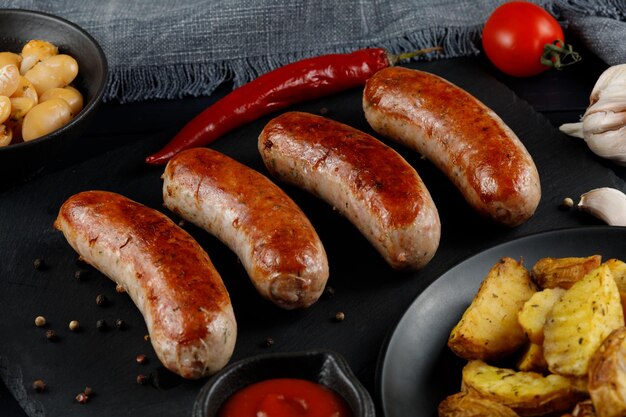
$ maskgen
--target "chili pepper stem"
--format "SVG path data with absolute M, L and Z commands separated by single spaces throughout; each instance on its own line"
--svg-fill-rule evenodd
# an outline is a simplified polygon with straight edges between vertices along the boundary
M 389 54 L 388 58 L 390 66 L 394 66 L 396 63 L 410 59 L 417 56 L 422 55 L 433 52 L 442 52 L 443 48 L 439 46 L 435 47 L 431 47 L 395 55 L 393 54 Z

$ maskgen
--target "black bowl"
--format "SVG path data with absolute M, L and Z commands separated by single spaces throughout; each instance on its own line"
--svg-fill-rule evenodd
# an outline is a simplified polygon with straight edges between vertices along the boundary
M 215 417 L 223 404 L 229 397 L 239 390 L 251 384 L 273 378 L 298 378 L 316 382 L 329 388 L 341 396 L 351 409 L 354 417 L 375 417 L 375 410 L 373 402 L 368 392 L 353 374 L 344 358 L 337 353 L 326 350 L 318 350 L 293 353 L 279 353 L 256 356 L 238 361 L 228 366 L 210 379 L 200 392 L 194 405 L 192 417 Z
M 25 43 L 33 39 L 41 39 L 51 42 L 59 48 L 59 52 L 71 55 L 78 62 L 79 72 L 73 84 L 82 93 L 84 100 L 84 109 L 66 125 L 56 131 L 37 139 L 0 148 L 0 188 L 32 177 L 43 171 L 57 159 L 78 144 L 80 137 L 101 101 L 107 82 L 108 65 L 104 52 L 94 38 L 75 24 L 61 18 L 44 13 L 15 9 L 0 9 L 0 51 L 20 52 Z

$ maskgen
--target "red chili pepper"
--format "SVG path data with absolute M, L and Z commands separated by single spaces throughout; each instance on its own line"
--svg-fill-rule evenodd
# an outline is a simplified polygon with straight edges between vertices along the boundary
M 363 85 L 374 73 L 399 61 L 421 54 L 441 50 L 438 46 L 395 56 L 380 48 L 371 48 L 359 50 L 348 54 L 332 54 L 306 59 L 289 64 L 269 72 L 236 89 L 206 109 L 188 123 L 163 149 L 145 159 L 147 163 L 157 165 L 163 164 L 180 151 L 190 148 L 207 145 L 231 130 L 265 115 L 293 104 L 326 96 Z

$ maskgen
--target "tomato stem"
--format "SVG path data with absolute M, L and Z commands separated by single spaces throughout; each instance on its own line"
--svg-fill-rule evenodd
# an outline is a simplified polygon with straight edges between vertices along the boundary
M 563 67 L 568 66 L 580 61 L 582 58 L 579 53 L 573 51 L 572 45 L 565 45 L 559 40 L 555 40 L 553 43 L 544 45 L 544 51 L 541 57 L 541 64 L 552 67 L 560 71 Z
M 426 54 L 432 52 L 439 52 L 443 51 L 443 47 L 437 46 L 435 47 L 431 47 L 405 53 L 395 55 L 389 54 L 388 58 L 390 66 L 394 65 L 398 62 L 407 60 L 420 55 Z

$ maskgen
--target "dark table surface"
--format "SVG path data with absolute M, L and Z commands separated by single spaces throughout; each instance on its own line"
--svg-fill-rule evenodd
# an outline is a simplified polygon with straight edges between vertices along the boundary
M 230 86 L 225 85 L 211 97 L 186 99 L 175 101 L 154 101 L 130 104 L 104 103 L 84 136 L 84 143 L 54 163 L 46 171 L 22 184 L 18 184 L 0 192 L 0 199 L 18 199 L 22 197 L 21 190 L 30 188 L 36 190 L 39 184 L 52 176 L 75 169 L 80 171 L 81 163 L 97 158 L 104 153 L 127 148 L 134 150 L 133 145 L 142 142 L 150 143 L 149 148 L 154 150 L 164 143 L 193 115 L 227 92 Z M 518 97 L 547 119 L 553 129 L 562 123 L 576 121 L 588 105 L 589 93 L 598 77 L 607 66 L 579 45 L 575 46 L 582 51 L 584 58 L 582 62 L 561 72 L 551 71 L 526 79 L 518 79 L 505 76 L 496 70 L 482 57 L 454 60 L 446 64 L 463 65 L 469 62 L 474 70 L 483 72 L 508 88 Z M 344 353 L 351 364 L 356 366 L 355 373 L 376 400 L 376 353 L 384 341 L 384 335 L 393 328 L 393 320 L 398 320 L 414 297 L 424 287 L 418 285 L 416 290 L 400 302 L 390 304 L 390 322 L 376 325 L 376 339 L 362 350 L 346 347 Z M 484 231 L 488 237 L 472 248 L 461 248 L 462 243 L 446 242 L 446 252 L 454 255 L 449 264 L 442 264 L 441 269 L 461 260 L 480 249 L 503 240 L 497 228 Z M 7 417 L 22 417 L 27 415 L 20 407 L 4 384 L 0 384 L 0 415 Z M 623 169 L 595 157 L 589 152 L 588 156 L 600 176 L 626 178 Z M 580 215 L 572 224 L 598 224 L 594 219 Z M 527 231 L 534 232 L 551 228 L 549 224 L 544 223 Z M 354 343 L 354 335 L 347 335 L 341 343 Z M 577 143 L 579 155 L 585 155 L 586 149 Z M 545 196 L 553 203 L 563 196 Z M 251 349 L 238 352 L 239 357 L 249 354 Z M 97 187 L 102 184 L 84 184 L 83 188 Z M 299 200 L 309 203 L 309 198 L 298 195 Z M 558 165 L 559 154 L 550 155 Z M 435 275 L 443 271 L 434 269 L 429 273 Z M 281 336 L 279 332 L 272 335 L 279 341 Z M 29 389 L 30 381 L 24 381 L 25 388 Z M 62 415 L 51 412 L 45 415 L 53 416 Z M 282 349 L 289 349 L 290 345 L 285 343 Z M 389 285 L 401 285 L 392 280 Z M 479 231 L 470 227 L 469 232 Z M 277 350 L 282 348 L 279 342 Z M 129 168 L 131 175 L 134 168 Z M 5 334 L 3 338 L 12 337 Z M 0 239 L 7 238 L 3 234 Z

